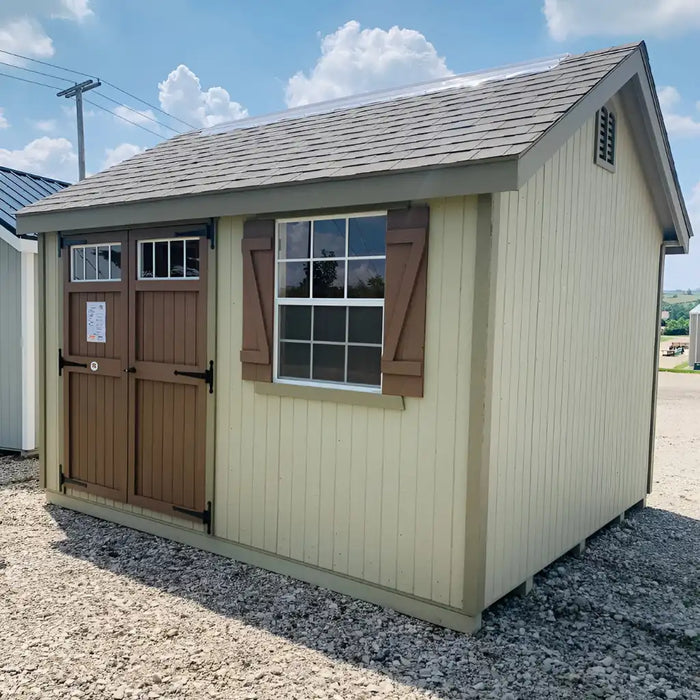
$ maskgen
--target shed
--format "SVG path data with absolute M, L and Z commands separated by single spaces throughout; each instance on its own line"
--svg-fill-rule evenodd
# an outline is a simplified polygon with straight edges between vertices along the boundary
M 36 302 L 35 293 L 38 244 L 36 234 L 17 235 L 15 212 L 21 208 L 66 187 L 68 183 L 0 166 L 0 450 L 31 452 L 36 448 L 35 406 L 38 387 L 36 385 Z
M 689 349 L 688 364 L 690 369 L 694 369 L 696 364 L 700 364 L 700 303 L 689 312 Z
M 20 230 L 40 231 L 42 362 L 42 470 L 48 501 L 286 574 L 459 630 L 475 630 L 486 608 L 635 504 L 645 501 L 651 478 L 661 273 L 665 254 L 687 252 L 690 229 L 643 43 L 474 74 L 182 134 L 23 210 Z M 634 363 L 622 363 L 606 348 L 626 346 L 632 337 L 641 350 Z

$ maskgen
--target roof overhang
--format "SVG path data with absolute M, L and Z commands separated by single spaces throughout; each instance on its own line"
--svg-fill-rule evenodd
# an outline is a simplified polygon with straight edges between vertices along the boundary
M 520 156 L 444 167 L 418 168 L 414 170 L 340 179 L 311 181 L 275 186 L 233 190 L 154 200 L 125 201 L 118 204 L 23 214 L 18 212 L 17 225 L 18 233 L 102 229 L 237 215 L 268 215 L 276 213 L 359 207 L 444 197 L 518 190 L 603 104 L 618 94 L 629 120 L 663 234 L 667 253 L 687 252 L 692 229 L 679 184 L 651 73 L 646 47 L 642 44 L 581 99 L 533 145 Z
M 36 240 L 33 240 L 20 238 L 7 228 L 0 223 L 0 240 L 6 243 L 14 249 L 21 253 L 38 253 L 38 244 Z

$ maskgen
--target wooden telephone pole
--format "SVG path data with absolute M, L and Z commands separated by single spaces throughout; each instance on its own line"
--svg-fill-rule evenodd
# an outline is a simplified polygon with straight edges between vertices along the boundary
M 79 180 L 85 179 L 85 159 L 84 138 L 83 115 L 83 106 L 82 93 L 100 86 L 102 82 L 90 79 L 79 84 L 77 84 L 58 93 L 57 96 L 66 98 L 75 97 L 76 107 L 78 142 L 79 176 Z

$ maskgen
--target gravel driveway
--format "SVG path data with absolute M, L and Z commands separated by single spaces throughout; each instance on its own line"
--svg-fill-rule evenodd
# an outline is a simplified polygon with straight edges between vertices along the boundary
M 656 476 L 662 497 L 621 525 L 612 527 L 591 540 L 584 556 L 563 559 L 535 578 L 535 590 L 526 598 L 511 598 L 486 611 L 483 630 L 471 638 L 265 571 L 55 507 L 46 505 L 35 479 L 36 462 L 0 457 L 0 698 L 422 698 L 700 698 L 700 581 L 699 577 L 700 523 L 697 502 L 676 495 L 673 463 L 659 455 Z M 700 421 L 700 378 L 672 374 L 697 382 L 687 393 L 683 424 L 670 427 L 663 409 L 659 416 L 660 449 L 669 431 L 694 436 Z M 697 471 L 699 450 L 685 455 Z M 666 509 L 681 502 L 683 515 Z M 660 407 L 667 394 L 662 375 Z

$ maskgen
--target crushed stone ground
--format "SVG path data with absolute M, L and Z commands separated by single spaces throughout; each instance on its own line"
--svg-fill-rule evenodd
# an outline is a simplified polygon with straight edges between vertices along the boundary
M 37 461 L 0 457 L 0 698 L 83 698 L 87 699 L 228 698 L 498 698 L 504 700 L 539 698 L 700 698 L 700 515 L 693 500 L 672 495 L 591 539 L 583 556 L 563 558 L 536 577 L 531 595 L 506 599 L 485 612 L 483 629 L 471 638 L 387 610 L 195 549 L 45 504 L 36 479 Z M 662 457 L 655 476 L 662 492 L 686 489 Z M 693 434 L 700 422 L 685 416 L 677 430 Z M 670 439 L 660 412 L 660 441 Z M 690 391 L 689 399 L 700 412 L 700 395 Z M 668 509 L 679 501 L 683 514 Z M 698 463 L 698 451 L 688 458 Z

